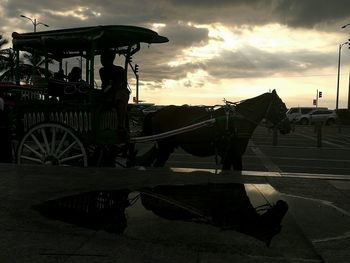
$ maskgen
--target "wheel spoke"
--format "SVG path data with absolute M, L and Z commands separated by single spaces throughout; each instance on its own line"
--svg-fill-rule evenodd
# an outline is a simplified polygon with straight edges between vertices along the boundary
M 62 156 L 72 148 L 77 142 L 75 141 L 73 142 L 63 151 L 57 156 L 58 159 L 62 157 L 60 156 Z
M 55 152 L 55 155 L 57 155 L 59 151 L 60 151 L 67 136 L 67 132 L 65 132 L 61 139 L 61 140 Z
M 39 159 L 27 156 L 22 155 L 20 156 L 22 160 L 23 159 L 28 160 L 33 162 L 42 164 L 43 163 L 41 159 Z
M 51 145 L 51 149 L 50 153 L 53 154 L 55 150 L 56 136 L 56 128 L 52 128 L 53 131 L 52 136 Z
M 28 145 L 29 144 L 24 144 L 23 146 L 28 149 L 37 156 L 41 159 L 43 159 L 43 155 L 41 154 L 37 151 Z
M 33 133 L 30 134 L 32 138 L 37 145 L 39 147 L 42 152 L 42 153 L 46 153 L 45 149 L 44 149 L 39 141 Z
M 28 131 L 19 144 L 17 152 L 17 164 L 30 163 L 34 163 L 44 165 L 57 165 L 88 166 L 88 157 L 84 145 L 72 130 L 56 123 L 42 123 L 44 124 L 39 124 Z
M 45 146 L 48 153 L 50 153 L 50 147 L 48 143 L 48 141 L 44 127 L 43 129 L 42 127 L 41 132 Z
M 61 163 L 63 163 L 69 161 L 78 159 L 84 157 L 84 155 L 82 154 L 77 154 L 79 155 L 75 155 L 70 157 L 64 158 L 58 161 Z

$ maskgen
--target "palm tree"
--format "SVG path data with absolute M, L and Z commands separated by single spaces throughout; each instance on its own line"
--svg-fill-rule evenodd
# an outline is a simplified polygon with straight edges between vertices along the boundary
M 9 41 L 2 36 L 4 35 L 0 35 L 0 71 L 6 69 L 7 69 L 8 55 L 7 49 L 3 49 L 3 46 L 7 44 L 8 42 Z
M 28 84 L 32 83 L 32 79 L 33 75 L 37 75 L 43 77 L 45 76 L 45 69 L 41 67 L 45 61 L 43 57 L 34 55 L 29 53 L 24 53 L 22 58 L 20 58 L 19 63 L 20 80 L 25 83 Z M 15 72 L 16 60 L 17 60 L 15 52 L 12 48 L 9 48 L 0 50 L 0 71 L 4 71 L 0 76 L 0 81 L 13 82 L 15 81 Z M 25 59 L 30 63 L 25 63 L 24 60 Z M 0 49 L 1 47 L 1 39 L 0 41 Z M 48 62 L 51 63 L 51 61 Z
M 44 69 L 42 67 L 45 63 L 45 57 L 41 56 L 39 56 L 36 54 L 28 53 L 24 53 L 23 57 L 28 61 L 30 65 L 34 66 L 36 68 L 40 68 Z M 53 60 L 49 58 L 48 59 L 48 63 L 53 63 Z
M 45 57 L 37 55 L 38 54 L 32 53 L 23 53 L 23 58 L 29 63 L 25 63 L 26 67 L 24 69 L 26 73 L 25 73 L 27 77 L 27 81 L 25 82 L 32 82 L 32 79 L 33 75 L 39 76 L 41 77 L 45 77 L 46 71 L 44 67 L 43 66 L 45 63 Z M 48 63 L 53 63 L 53 59 L 48 58 Z M 52 76 L 52 72 L 48 71 L 47 73 L 51 76 Z M 32 69 L 30 70 L 28 72 L 28 69 Z
M 6 39 L 1 35 L 0 36 L 0 48 L 1 50 L 3 46 L 8 43 L 8 40 Z
M 6 48 L 8 49 L 4 49 L 0 50 L 0 71 L 4 71 L 3 72 L 0 77 L 0 81 L 6 81 L 13 82 L 15 79 L 15 71 L 16 59 L 17 61 L 16 55 L 12 48 Z M 22 61 L 19 62 L 22 63 Z
M 15 77 L 16 55 L 12 48 L 9 48 L 3 49 L 3 46 L 9 43 L 9 41 L 1 35 L 0 36 L 0 72 L 2 72 L 1 76 L 0 77 L 0 81 L 14 81 Z

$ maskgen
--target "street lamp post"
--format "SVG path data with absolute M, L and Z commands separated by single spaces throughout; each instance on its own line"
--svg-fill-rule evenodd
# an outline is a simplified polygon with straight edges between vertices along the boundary
M 37 19 L 34 19 L 34 20 L 31 18 L 24 15 L 21 15 L 19 16 L 27 19 L 31 21 L 33 25 L 34 29 L 34 32 L 36 32 L 36 29 L 38 25 L 42 25 L 46 27 L 48 27 L 50 26 L 46 24 L 41 22 L 37 21 Z
M 348 42 L 343 42 L 345 43 L 339 44 L 338 59 L 338 68 L 337 79 L 337 83 L 336 100 L 336 111 L 338 111 L 339 105 L 339 89 L 340 73 L 340 69 L 341 53 L 341 49 L 343 45 L 348 44 Z
M 35 33 L 38 25 L 42 25 L 46 27 L 48 27 L 50 26 L 46 24 L 41 22 L 37 21 L 37 19 L 33 19 L 24 15 L 20 15 L 20 17 L 28 19 L 33 25 L 33 30 Z M 33 76 L 35 75 L 37 66 L 36 55 L 35 51 L 33 54 L 34 65 L 33 66 Z M 46 68 L 47 68 L 47 64 L 45 63 L 46 64 Z

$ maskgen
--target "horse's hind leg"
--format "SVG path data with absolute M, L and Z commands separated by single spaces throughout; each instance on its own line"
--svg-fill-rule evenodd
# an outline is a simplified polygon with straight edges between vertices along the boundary
M 155 167 L 162 167 L 165 165 L 171 154 L 172 152 L 173 154 L 174 149 L 173 147 L 166 145 L 165 145 L 162 143 L 158 143 L 158 147 L 156 157 L 156 159 L 153 165 Z
M 230 170 L 231 168 L 231 164 L 232 166 L 231 160 L 228 160 L 228 158 L 224 158 L 226 159 L 222 160 L 222 170 Z
M 171 154 L 171 152 L 162 150 L 163 151 L 158 151 L 157 154 L 156 161 L 155 161 L 153 166 L 156 167 L 164 167 L 164 166 L 169 158 Z
M 152 166 L 153 163 L 156 158 L 157 152 L 157 148 L 154 144 L 153 146 L 142 154 L 135 156 L 129 160 L 129 166 L 139 166 L 137 165 L 149 167 Z
M 232 160 L 232 162 L 233 170 L 238 171 L 242 171 L 243 169 L 242 161 L 242 157 L 241 155 L 239 156 L 234 156 Z
M 231 167 L 236 171 L 241 171 L 243 170 L 242 159 L 242 155 L 235 155 L 231 154 L 233 155 L 224 156 L 226 157 L 222 159 L 222 170 L 230 170 L 231 168 Z

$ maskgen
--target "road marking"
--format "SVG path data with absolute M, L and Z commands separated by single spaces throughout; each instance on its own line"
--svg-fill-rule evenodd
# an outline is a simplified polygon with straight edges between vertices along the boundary
M 267 156 L 255 145 L 253 141 L 250 141 L 250 148 L 260 160 L 266 169 L 270 172 L 278 173 L 275 175 L 277 176 L 281 176 L 281 174 L 279 174 L 283 171 Z
M 273 156 L 270 158 L 280 160 L 285 160 L 302 161 L 313 161 L 320 162 L 318 161 L 325 162 L 337 162 L 346 163 L 350 163 L 350 160 L 341 159 L 337 159 L 319 158 L 306 158 L 288 157 L 277 157 Z M 294 165 L 291 166 L 294 167 Z
M 322 139 L 322 143 L 324 143 L 341 149 L 348 150 L 350 149 L 349 147 L 345 147 L 341 145 L 334 143 L 324 139 Z M 295 132 L 295 134 L 299 135 L 305 138 L 310 139 L 314 141 L 317 141 L 317 139 L 312 136 L 307 135 L 297 132 Z

